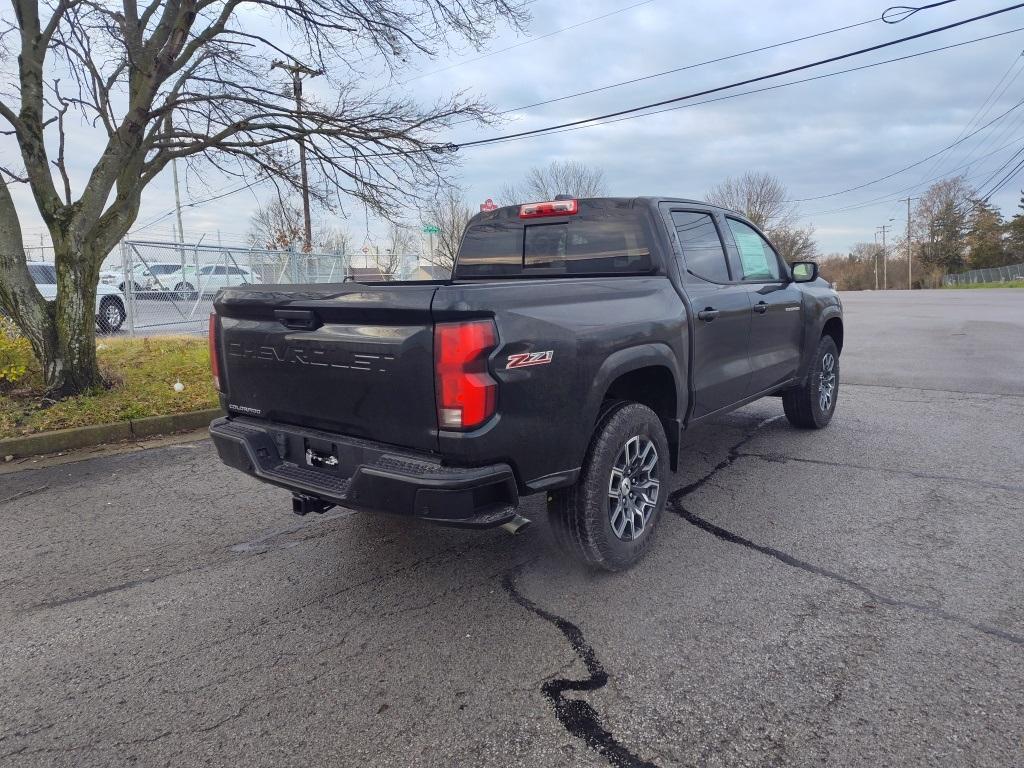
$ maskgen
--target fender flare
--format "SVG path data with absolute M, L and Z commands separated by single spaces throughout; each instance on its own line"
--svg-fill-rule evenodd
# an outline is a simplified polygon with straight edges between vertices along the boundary
M 675 467 L 681 421 L 678 414 L 684 413 L 688 404 L 687 379 L 675 352 L 668 344 L 659 342 L 633 346 L 617 350 L 606 358 L 596 372 L 583 411 L 583 423 L 591 426 L 579 457 L 581 465 L 585 450 L 591 439 L 594 427 L 600 418 L 602 403 L 611 384 L 621 376 L 643 368 L 656 366 L 666 368 L 672 377 L 676 393 L 676 413 L 671 415 L 665 425 L 666 433 L 672 453 L 672 463 Z
M 805 347 L 799 375 L 801 381 L 805 380 L 810 367 L 817 344 L 823 333 L 826 323 L 833 318 L 837 318 L 843 323 L 843 313 L 838 307 L 831 305 L 825 307 L 816 320 L 808 329 L 808 334 L 805 338 Z

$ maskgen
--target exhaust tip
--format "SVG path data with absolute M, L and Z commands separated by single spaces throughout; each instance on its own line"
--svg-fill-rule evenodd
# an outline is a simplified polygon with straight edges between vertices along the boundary
M 499 526 L 513 536 L 520 533 L 532 524 L 532 521 L 517 514 L 509 521 Z

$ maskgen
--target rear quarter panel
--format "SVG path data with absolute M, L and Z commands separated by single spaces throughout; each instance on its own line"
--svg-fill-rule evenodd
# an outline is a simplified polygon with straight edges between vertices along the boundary
M 687 331 L 683 304 L 668 279 L 663 276 L 494 281 L 485 283 L 461 283 L 439 288 L 433 307 L 436 322 L 468 316 L 494 316 L 500 343 L 490 357 L 490 374 L 499 382 L 498 415 L 482 428 L 468 433 L 440 431 L 439 450 L 450 461 L 469 464 L 502 461 L 512 464 L 522 484 L 535 491 L 547 486 L 546 477 L 554 483 L 581 466 L 607 387 L 617 375 L 651 364 L 664 364 L 676 377 L 680 412 L 685 408 Z M 509 369 L 511 355 L 551 352 L 551 363 Z

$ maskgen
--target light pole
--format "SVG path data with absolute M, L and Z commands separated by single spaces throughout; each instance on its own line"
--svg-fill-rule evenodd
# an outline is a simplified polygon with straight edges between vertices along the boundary
M 323 74 L 323 70 L 315 70 L 299 63 L 288 63 L 278 60 L 273 60 L 271 69 L 280 68 L 291 73 L 296 110 L 296 118 L 298 130 L 300 173 L 303 203 L 304 233 L 303 251 L 308 253 L 312 250 L 311 243 L 311 223 L 304 129 L 302 118 L 302 76 L 316 77 Z

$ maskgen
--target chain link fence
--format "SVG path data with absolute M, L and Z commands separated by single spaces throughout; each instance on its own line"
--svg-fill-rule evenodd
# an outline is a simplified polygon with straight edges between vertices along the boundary
M 343 282 L 347 279 L 371 280 L 384 278 L 373 269 L 355 268 L 350 257 L 344 254 L 310 253 L 162 242 L 127 240 L 120 245 L 121 263 L 116 287 L 124 295 L 127 315 L 123 329 L 130 335 L 151 335 L 165 333 L 206 333 L 214 296 L 220 288 L 249 284 L 305 284 Z M 409 279 L 419 264 L 416 255 L 389 259 L 389 265 L 395 268 L 394 280 Z M 113 283 L 110 272 L 103 276 L 104 282 Z
M 1024 280 L 1024 262 L 1013 265 L 973 270 L 959 274 L 947 275 L 943 277 L 943 284 L 947 286 L 979 283 L 1002 282 L 1013 280 Z

